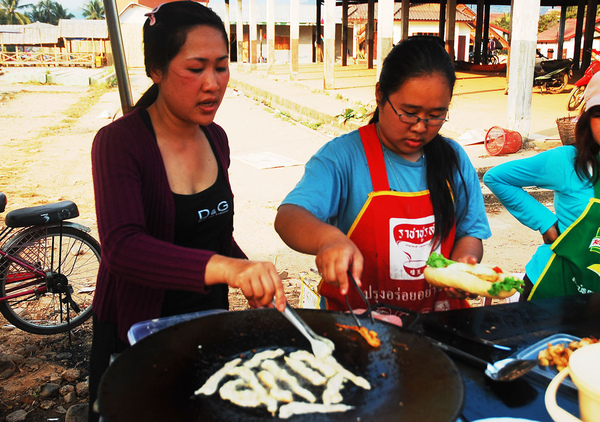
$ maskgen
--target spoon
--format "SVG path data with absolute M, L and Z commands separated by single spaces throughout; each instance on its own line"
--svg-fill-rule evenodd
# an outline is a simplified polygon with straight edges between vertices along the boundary
M 331 355 L 335 347 L 332 341 L 324 337 L 317 335 L 299 316 L 291 306 L 287 302 L 285 308 L 282 313 L 307 339 L 310 342 L 313 353 L 318 359 L 322 359 Z M 276 305 L 274 298 L 273 300 L 273 305 Z
M 499 381 L 504 382 L 511 381 L 520 377 L 536 367 L 539 363 L 537 359 L 526 359 L 508 358 L 492 363 L 490 363 L 480 358 L 456 348 L 434 340 L 428 339 L 435 345 L 445 351 L 467 360 L 480 366 L 485 367 L 485 373 L 487 377 L 495 381 Z

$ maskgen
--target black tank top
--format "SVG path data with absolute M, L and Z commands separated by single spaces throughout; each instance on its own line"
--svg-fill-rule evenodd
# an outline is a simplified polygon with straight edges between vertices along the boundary
M 175 217 L 174 244 L 191 248 L 213 251 L 220 254 L 227 255 L 229 251 L 220 250 L 223 244 L 223 236 L 229 236 L 229 229 L 233 223 L 233 199 L 220 162 L 218 162 L 218 174 L 215 183 L 203 191 L 190 195 L 183 195 L 174 193 Z M 212 309 L 228 309 L 228 287 L 224 284 L 219 284 L 209 287 L 207 293 L 202 293 L 172 289 L 166 290 L 161 312 L 161 316 L 167 316 Z M 154 134 L 149 114 L 145 110 L 141 114 L 145 123 Z M 214 155 L 218 157 L 209 134 L 205 131 Z

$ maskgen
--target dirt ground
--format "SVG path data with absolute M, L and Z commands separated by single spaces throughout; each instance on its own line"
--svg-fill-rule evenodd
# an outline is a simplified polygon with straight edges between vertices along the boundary
M 97 236 L 89 154 L 94 132 L 111 121 L 106 117 L 114 114 L 118 95 L 116 88 L 89 88 L 45 85 L 0 84 L 0 187 L 8 198 L 7 212 L 13 209 L 66 199 L 73 200 L 79 206 L 80 215 L 76 221 L 91 228 L 93 236 Z M 67 404 L 61 397 L 48 404 L 39 398 L 40 387 L 68 369 L 75 368 L 80 370 L 79 380 L 85 381 L 87 374 L 87 356 L 91 339 L 91 326 L 90 321 L 73 332 L 70 341 L 68 335 L 40 336 L 25 333 L 9 326 L 0 315 L 0 355 L 20 355 L 24 357 L 17 366 L 17 373 L 0 383 L 0 421 L 19 408 L 28 412 L 27 421 L 63 420 L 66 409 L 74 404 L 87 402 L 85 391 Z M 522 272 L 526 262 L 537 246 L 540 236 L 524 228 L 502 209 L 488 211 L 494 235 L 486 244 L 486 255 L 484 261 L 500 265 L 508 272 Z M 295 307 L 298 303 L 300 272 L 309 270 L 311 258 L 290 253 L 276 263 L 284 281 L 289 302 Z M 232 96 L 225 101 L 238 101 L 241 108 L 261 108 L 259 104 L 248 98 Z M 236 291 L 231 294 L 231 309 L 245 309 L 245 300 Z M 276 203 L 264 205 L 268 212 L 264 214 L 270 221 L 260 222 L 265 227 L 271 227 Z M 290 124 L 273 118 L 265 111 L 266 119 L 272 119 L 276 125 Z M 244 211 L 253 205 L 245 201 L 239 213 L 244 219 Z M 272 253 L 267 250 L 262 254 L 269 257 Z M 236 225 L 240 221 L 236 212 Z M 301 131 L 310 129 L 295 127 Z

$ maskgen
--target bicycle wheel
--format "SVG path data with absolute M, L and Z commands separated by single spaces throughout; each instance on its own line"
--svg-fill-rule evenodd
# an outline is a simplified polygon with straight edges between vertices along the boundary
M 67 301 L 66 287 L 58 288 L 45 277 L 40 277 L 18 265 L 5 259 L 0 260 L 0 297 L 12 296 L 12 298 L 0 302 L 0 311 L 8 321 L 20 329 L 35 334 L 55 334 L 64 332 L 85 322 L 92 314 L 91 307 L 100 260 L 100 244 L 91 236 L 78 228 L 67 226 L 63 227 L 54 226 L 50 227 L 34 227 L 18 233 L 3 246 L 4 251 L 45 272 L 52 272 L 53 278 L 72 288 L 71 297 L 72 301 Z

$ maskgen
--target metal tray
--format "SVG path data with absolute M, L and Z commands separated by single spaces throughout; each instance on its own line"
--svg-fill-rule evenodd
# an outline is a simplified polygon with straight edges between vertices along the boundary
M 548 337 L 517 353 L 516 357 L 520 359 L 537 359 L 539 352 L 547 348 L 548 343 L 554 345 L 563 344 L 567 345 L 571 342 L 581 340 L 581 338 L 567 334 L 560 333 Z M 531 371 L 551 380 L 559 373 L 556 368 L 552 366 L 546 367 L 538 365 Z M 574 389 L 577 388 L 568 376 L 567 376 L 562 384 Z

